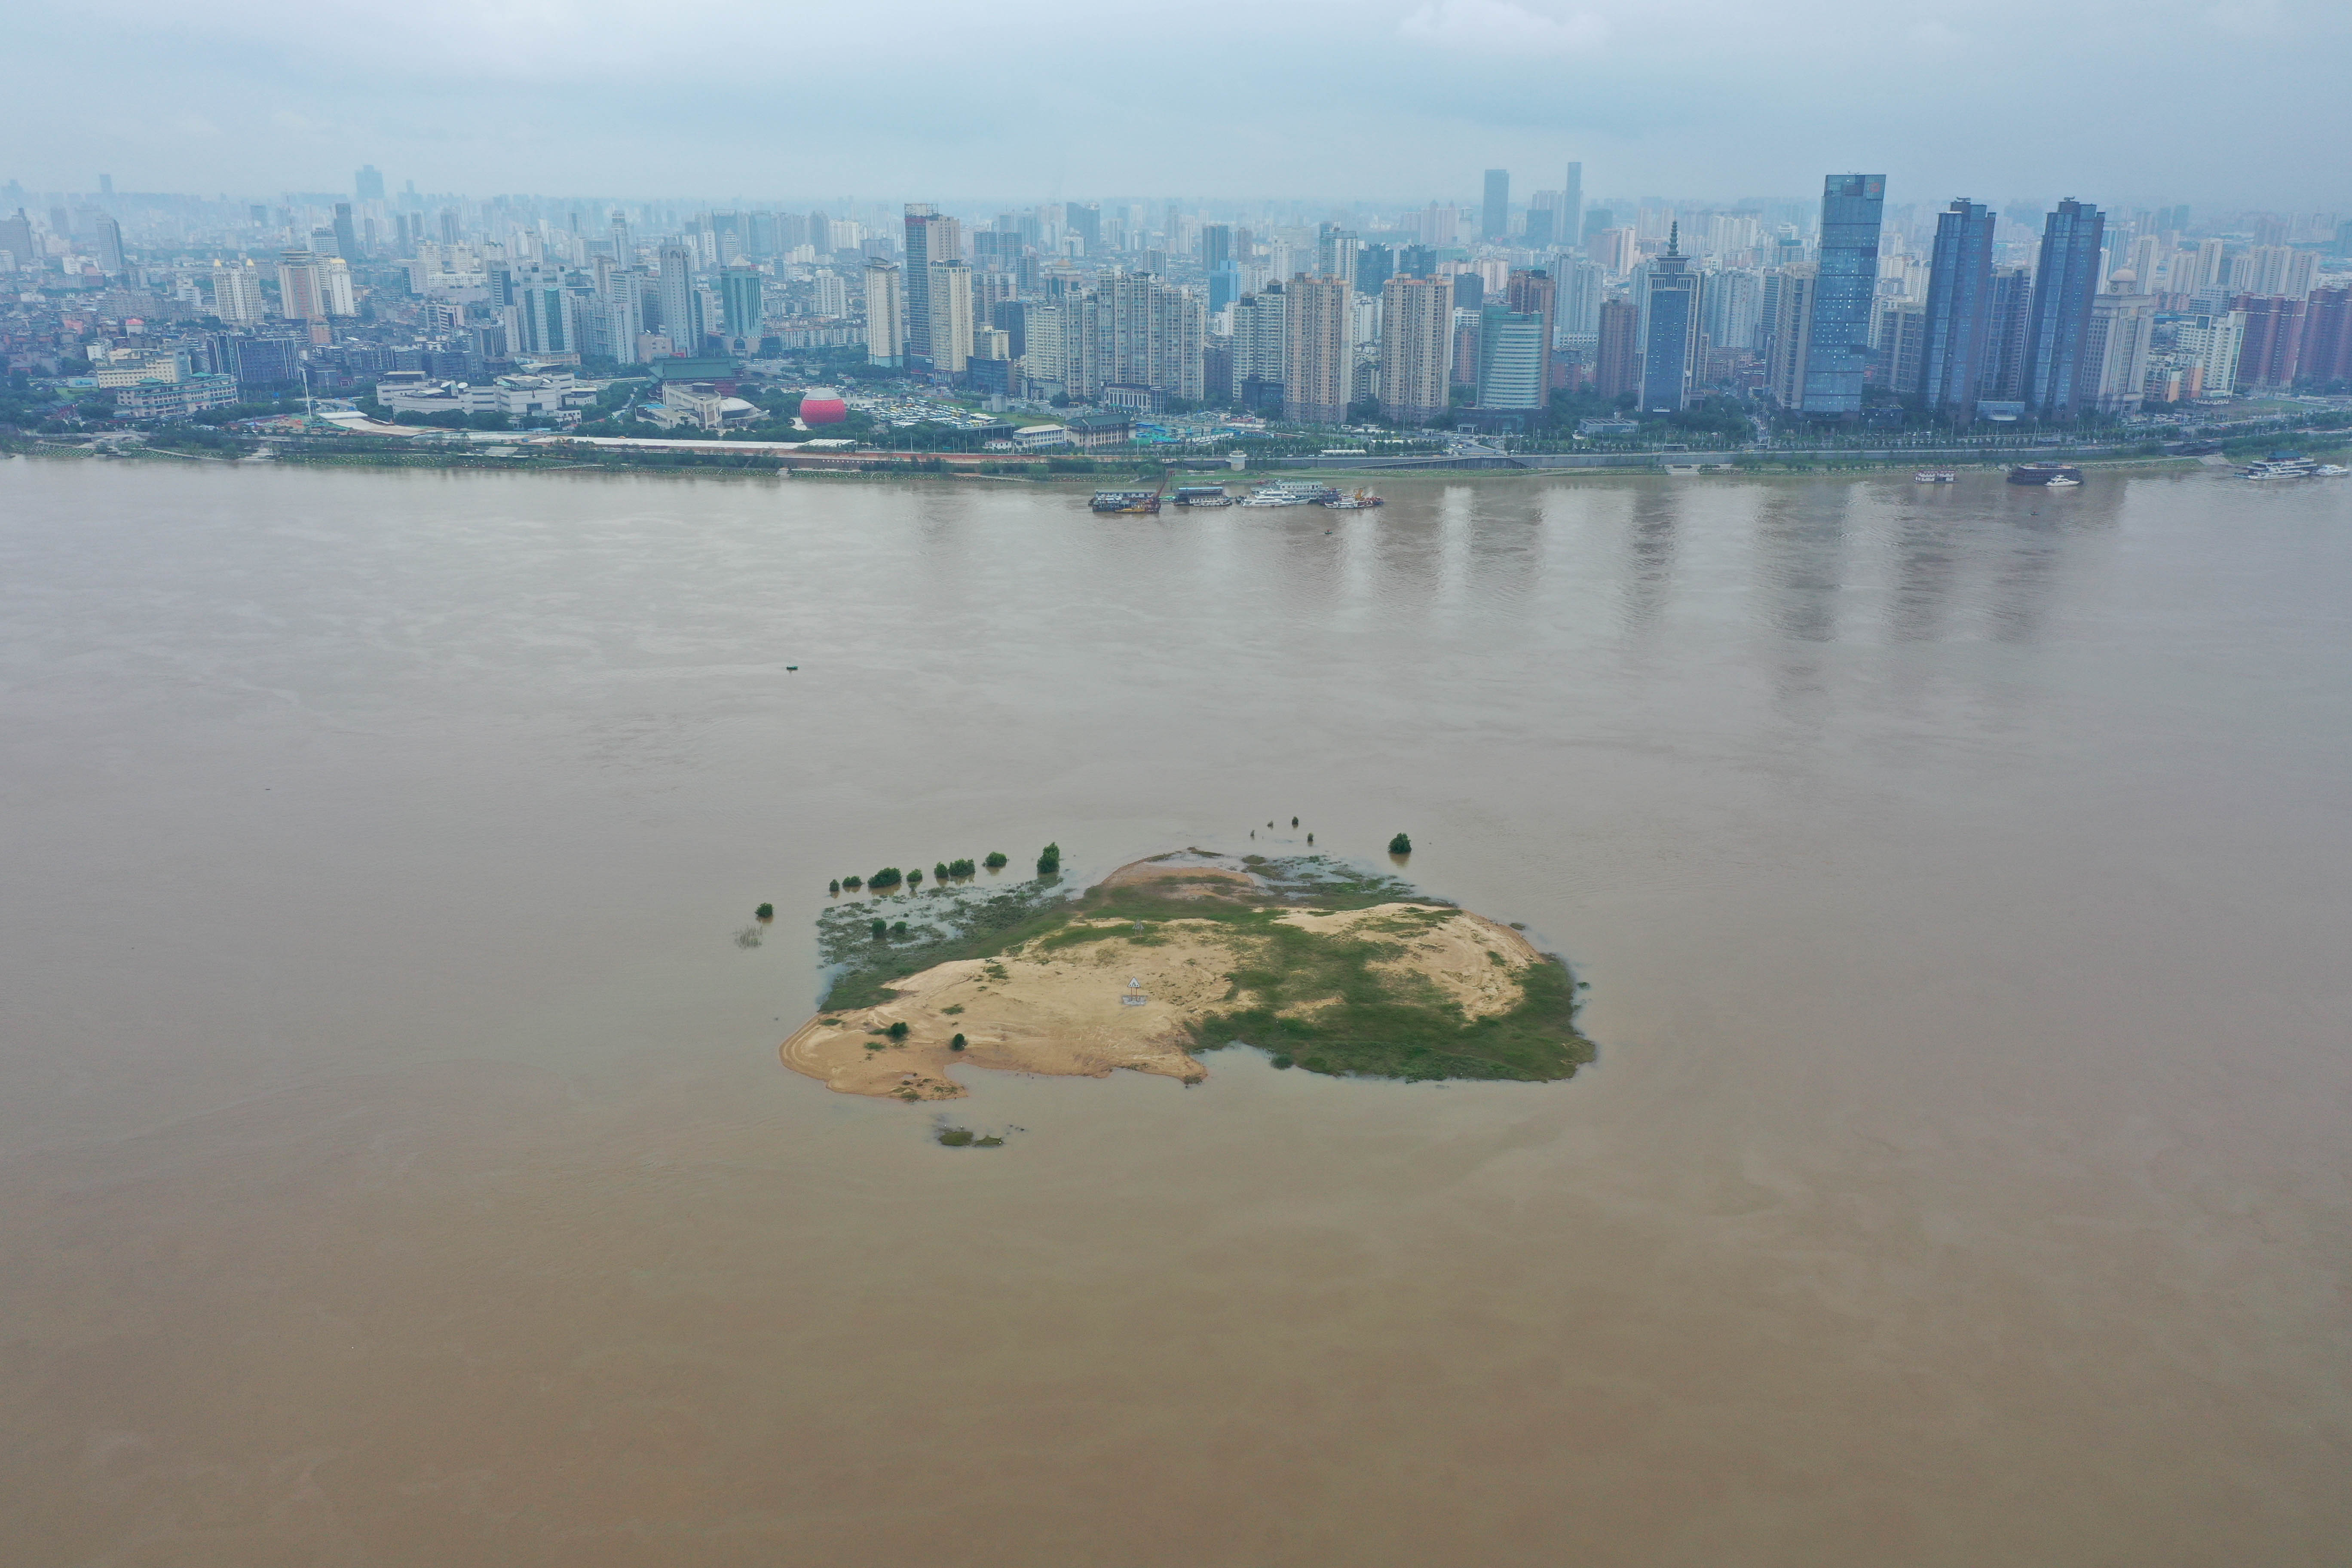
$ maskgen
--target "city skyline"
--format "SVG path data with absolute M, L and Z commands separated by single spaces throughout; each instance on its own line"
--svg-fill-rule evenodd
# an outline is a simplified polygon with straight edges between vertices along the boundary
M 1267 12 L 1209 7 L 1166 14 L 1148 52 L 1137 49 L 1138 17 L 1054 4 L 1009 15 L 990 34 L 997 69 L 969 71 L 970 32 L 926 0 L 886 0 L 852 16 L 719 4 L 680 29 L 628 7 L 583 4 L 422 5 L 397 27 L 357 37 L 342 17 L 268 2 L 201 18 L 133 3 L 102 52 L 89 50 L 79 18 L 60 12 L 13 21 L 11 91 L 0 107 L 12 177 L 37 190 L 87 191 L 104 170 L 122 191 L 267 194 L 336 188 L 362 162 L 429 192 L 676 193 L 685 199 L 1055 200 L 1140 185 L 1199 199 L 1478 200 L 1481 168 L 1510 169 L 1515 195 L 1551 185 L 1566 159 L 1585 163 L 1587 191 L 1676 192 L 1707 200 L 1801 190 L 1813 169 L 1884 170 L 1890 188 L 1941 203 L 1956 192 L 2042 203 L 2095 187 L 2105 205 L 2347 205 L 2352 174 L 2323 151 L 2352 128 L 2331 64 L 2352 47 L 2352 18 L 2306 0 L 2143 6 L 2118 30 L 2097 9 L 1988 5 L 1895 20 L 1844 0 L 1753 10 L 1706 0 L 1669 9 L 1491 0 L 1400 0 L 1371 11 L 1310 2 Z M 2138 114 L 2127 137 L 2086 121 L 2082 78 L 2088 61 L 2148 106 L 2203 104 L 2216 72 L 2257 71 L 2269 97 L 2296 106 L 2294 136 L 2263 136 L 2191 112 Z M 1176 97 L 1133 89 L 1145 71 L 1184 88 Z M 893 90 L 908 70 L 924 74 L 924 93 Z

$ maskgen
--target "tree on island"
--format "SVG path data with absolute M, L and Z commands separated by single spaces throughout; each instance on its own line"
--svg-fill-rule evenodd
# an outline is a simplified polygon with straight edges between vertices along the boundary
M 944 882 L 949 879 L 950 874 L 949 866 L 945 861 L 936 863 L 933 869 L 934 880 L 940 882 Z
M 1041 878 L 1057 875 L 1060 863 L 1060 851 L 1057 843 L 1049 843 L 1041 853 L 1037 862 L 1037 873 Z
M 910 888 L 919 884 L 922 879 L 924 873 L 919 867 L 908 871 L 906 877 L 908 884 Z
M 984 858 L 984 865 L 991 870 L 1002 869 L 1008 862 L 1008 857 L 1002 852 L 992 852 Z
M 861 878 L 852 875 L 843 879 L 841 885 L 853 891 L 860 889 L 863 885 Z
M 1400 832 L 1393 837 L 1389 845 L 1389 852 L 1392 855 L 1408 855 L 1412 853 L 1412 846 L 1407 834 Z
M 773 920 L 774 911 L 772 903 L 763 901 L 755 909 L 755 918 L 762 922 Z
M 887 867 L 873 874 L 868 880 L 868 887 L 878 892 L 898 886 L 905 878 L 899 868 Z
M 829 894 L 836 896 L 842 891 L 842 882 L 837 879 L 831 881 L 829 885 Z

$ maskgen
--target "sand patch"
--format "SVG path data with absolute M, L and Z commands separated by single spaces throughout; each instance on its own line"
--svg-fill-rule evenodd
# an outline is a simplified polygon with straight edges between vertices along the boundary
M 1371 969 L 1391 974 L 1418 976 L 1432 982 L 1471 1019 L 1509 1013 L 1526 999 L 1520 972 L 1542 958 L 1518 931 L 1466 910 L 1393 902 L 1364 910 L 1330 913 L 1295 910 L 1277 917 L 1281 921 L 1320 934 L 1402 943 L 1403 952 L 1373 962 Z
M 1143 946 L 1116 936 L 1036 952 L 943 963 L 896 983 L 897 995 L 872 1007 L 824 1013 L 795 1033 L 782 1047 L 784 1065 L 825 1081 L 837 1091 L 922 1100 L 950 1099 L 966 1092 L 945 1071 L 955 1065 L 1049 1074 L 1103 1077 L 1121 1068 L 1196 1080 L 1207 1071 L 1188 1051 L 1191 1023 L 1227 996 L 1235 952 L 1215 922 L 1180 921 L 1155 923 L 1157 940 Z M 903 1020 L 909 1027 L 903 1042 L 870 1033 Z M 1112 930 L 1129 922 L 1081 921 L 1072 928 Z M 964 1052 L 950 1048 L 957 1032 L 967 1037 Z

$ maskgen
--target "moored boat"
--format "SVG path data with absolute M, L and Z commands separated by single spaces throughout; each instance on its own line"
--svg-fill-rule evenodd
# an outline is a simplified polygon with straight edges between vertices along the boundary
M 1914 474 L 1915 482 L 1944 484 L 1955 483 L 1958 479 L 1956 474 L 1948 470 L 1922 470 Z
M 2072 465 L 2054 462 L 2037 462 L 2020 465 L 2010 469 L 2007 476 L 2008 483 L 2029 486 L 2068 487 L 2078 486 L 2083 482 L 2080 468 Z

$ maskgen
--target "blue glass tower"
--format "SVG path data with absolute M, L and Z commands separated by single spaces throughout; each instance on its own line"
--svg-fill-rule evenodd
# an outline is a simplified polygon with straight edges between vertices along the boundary
M 1684 408 L 1691 378 L 1691 353 L 1698 311 L 1698 275 L 1690 270 L 1691 259 L 1678 254 L 1678 224 L 1671 226 L 1667 252 L 1651 262 L 1643 299 L 1644 343 L 1639 409 L 1648 413 L 1678 413 Z
M 1931 256 L 1931 269 L 1926 307 L 1922 396 L 1927 407 L 1947 411 L 1961 423 L 1969 422 L 1988 375 L 1993 311 L 1992 252 L 1995 217 L 1988 207 L 1961 198 L 1939 215 Z
M 2085 362 L 2091 319 L 2099 286 L 2105 216 L 2096 208 L 2068 197 L 2047 216 L 2032 295 L 2025 356 L 2024 398 L 2031 411 L 2042 420 L 2075 418 L 2085 401 L 2095 398 L 2098 366 Z
M 1805 414 L 1848 416 L 1861 412 L 1865 373 L 1871 358 L 1870 327 L 1876 284 L 1885 184 L 1884 174 L 1828 175 L 1822 202 L 1818 273 L 1800 406 Z

